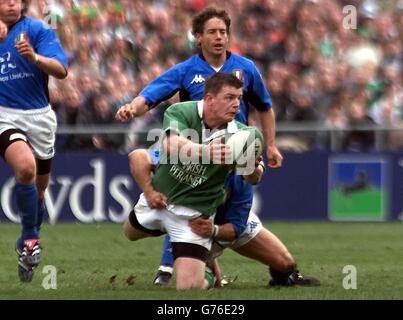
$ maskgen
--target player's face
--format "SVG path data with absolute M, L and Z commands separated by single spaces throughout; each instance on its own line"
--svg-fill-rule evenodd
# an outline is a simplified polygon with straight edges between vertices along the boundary
M 203 33 L 197 35 L 197 40 L 201 47 L 203 54 L 212 55 L 216 56 L 225 55 L 226 50 L 228 45 L 229 37 L 225 23 L 223 20 L 216 18 L 212 18 L 206 22 L 204 26 Z
M 216 95 L 211 97 L 213 100 L 215 118 L 220 120 L 221 124 L 227 123 L 233 120 L 239 111 L 240 102 L 242 97 L 242 88 L 237 89 L 233 87 L 229 86 L 224 86 L 220 92 Z
M 0 18 L 4 23 L 8 25 L 13 24 L 20 19 L 21 15 L 22 7 L 22 0 L 0 0 Z

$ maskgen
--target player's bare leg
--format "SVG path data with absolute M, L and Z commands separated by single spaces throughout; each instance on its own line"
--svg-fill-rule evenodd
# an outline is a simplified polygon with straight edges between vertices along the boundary
M 5 153 L 5 160 L 11 167 L 14 172 L 15 178 L 17 183 L 26 184 L 30 184 L 34 183 L 36 176 L 36 164 L 35 159 L 27 143 L 23 141 L 16 141 L 8 147 Z
M 134 241 L 149 237 L 150 237 L 150 234 L 144 232 L 137 229 L 133 227 L 128 218 L 124 222 L 123 227 L 124 233 L 126 236 L 130 241 Z
M 36 183 L 38 191 L 38 198 L 40 199 L 44 199 L 46 190 L 48 186 L 50 177 L 50 174 L 38 174 L 36 179 Z
M 204 289 L 208 286 L 205 280 L 205 263 L 202 261 L 197 259 L 185 257 L 180 257 L 175 260 L 174 267 L 176 274 L 176 290 L 197 289 Z
M 4 156 L 6 162 L 10 165 L 14 172 L 15 178 L 17 183 L 15 189 L 18 209 L 21 216 L 22 230 L 21 235 L 16 244 L 16 249 L 18 256 L 18 273 L 19 277 L 22 282 L 31 282 L 34 274 L 34 270 L 40 261 L 40 257 L 39 234 L 37 228 L 37 212 L 38 192 L 35 184 L 36 176 L 36 164 L 35 159 L 29 146 L 25 141 L 16 141 L 7 147 Z
M 37 166 L 38 168 L 36 180 L 36 184 L 38 192 L 37 215 L 37 229 L 39 233 L 44 217 L 47 213 L 45 202 L 45 193 L 48 186 L 50 178 L 50 170 L 52 159 L 47 160 L 37 160 Z M 42 173 L 44 172 L 49 172 L 49 173 Z
M 263 228 L 254 238 L 244 245 L 234 250 L 240 254 L 250 258 L 261 262 L 277 270 L 286 271 L 292 271 L 294 268 L 295 262 L 292 256 L 289 252 L 285 246 L 274 234 L 268 230 Z
M 266 229 L 262 229 L 253 239 L 241 247 L 234 249 L 237 252 L 245 256 L 261 262 L 269 267 L 272 278 L 269 285 L 286 285 L 284 286 L 292 285 L 315 286 L 320 285 L 320 281 L 314 277 L 308 276 L 302 276 L 296 268 L 296 265 L 294 259 L 285 246 L 273 233 Z

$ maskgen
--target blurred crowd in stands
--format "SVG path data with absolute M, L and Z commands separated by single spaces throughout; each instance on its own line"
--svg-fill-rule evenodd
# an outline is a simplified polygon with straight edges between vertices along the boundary
M 190 32 L 192 15 L 210 4 L 227 9 L 232 18 L 231 51 L 242 54 L 253 59 L 261 71 L 272 96 L 279 129 L 278 142 L 280 149 L 302 151 L 317 148 L 347 151 L 396 150 L 403 148 L 403 0 L 230 0 L 226 1 L 192 0 L 38 0 L 31 3 L 30 14 L 44 19 L 55 26 L 69 57 L 70 67 L 68 79 L 63 81 L 52 80 L 50 84 L 51 101 L 62 125 L 91 129 L 91 125 L 110 124 L 116 126 L 114 115 L 118 107 L 132 100 L 147 83 L 166 69 L 194 53 L 194 39 Z M 146 134 L 137 136 L 136 132 L 146 132 L 151 128 L 160 126 L 163 112 L 169 103 L 176 102 L 175 97 L 141 119 L 136 119 L 126 125 L 132 134 L 115 134 L 107 133 L 68 135 L 60 139 L 59 149 L 125 151 L 144 143 Z M 297 134 L 294 129 L 302 127 L 312 130 Z M 357 20 L 353 19 L 356 8 Z M 361 132 L 362 127 L 370 130 Z

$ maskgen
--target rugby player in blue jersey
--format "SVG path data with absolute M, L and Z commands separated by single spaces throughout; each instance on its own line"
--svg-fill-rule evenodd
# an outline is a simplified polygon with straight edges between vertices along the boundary
M 275 144 L 275 115 L 271 106 L 272 102 L 269 92 L 265 87 L 263 79 L 255 64 L 250 60 L 242 56 L 227 51 L 228 46 L 231 21 L 226 11 L 213 8 L 207 8 L 194 17 L 192 31 L 195 36 L 200 52 L 183 62 L 176 65 L 162 74 L 145 87 L 132 102 L 121 107 L 116 114 L 117 120 L 124 121 L 142 115 L 162 102 L 170 98 L 178 92 L 182 101 L 194 101 L 203 99 L 203 94 L 205 79 L 217 72 L 234 74 L 244 82 L 243 93 L 243 98 L 241 102 L 240 111 L 235 119 L 247 124 L 250 104 L 259 112 L 258 116 L 261 122 L 265 140 L 268 147 L 267 154 L 270 167 L 276 168 L 282 165 L 282 157 Z
M 52 159 L 54 155 L 54 148 L 56 128 L 56 116 L 49 103 L 48 76 L 52 76 L 60 79 L 67 77 L 67 57 L 56 34 L 50 26 L 41 21 L 25 16 L 28 6 L 29 0 L 0 0 L 0 154 L 13 171 L 16 182 L 15 191 L 18 210 L 21 218 L 22 232 L 16 243 L 16 250 L 18 254 L 18 274 L 22 282 L 28 282 L 32 280 L 35 268 L 40 262 L 39 232 L 45 210 L 44 195 L 49 182 Z
M 262 77 L 254 62 L 242 56 L 232 53 L 227 50 L 229 42 L 231 21 L 226 11 L 210 7 L 202 11 L 193 18 L 192 25 L 192 30 L 199 48 L 199 53 L 174 66 L 159 76 L 146 86 L 132 102 L 121 107 L 116 114 L 116 120 L 125 121 L 142 115 L 162 102 L 179 92 L 181 101 L 202 99 L 205 79 L 217 72 L 232 73 L 242 79 L 244 83 L 243 90 L 243 97 L 236 120 L 248 123 L 249 108 L 250 104 L 257 110 L 267 147 L 268 167 L 277 168 L 281 167 L 283 159 L 275 144 L 275 118 L 270 95 L 264 84 Z M 169 240 L 166 237 L 160 269 L 154 282 L 164 281 L 163 276 L 169 275 L 172 270 L 173 261 L 171 257 Z M 242 183 L 243 190 L 238 194 L 248 194 L 252 202 L 252 186 L 246 183 Z M 286 273 L 291 274 L 295 268 L 291 267 Z M 237 174 L 234 179 L 243 179 Z

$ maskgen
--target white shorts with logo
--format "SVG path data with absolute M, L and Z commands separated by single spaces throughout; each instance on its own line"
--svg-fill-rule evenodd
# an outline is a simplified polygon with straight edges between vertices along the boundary
M 51 158 L 54 156 L 55 152 L 54 148 L 57 123 L 55 112 L 48 106 L 44 108 L 32 110 L 25 110 L 9 108 L 0 106 L 0 134 L 9 129 L 18 129 L 23 131 L 35 157 L 41 160 L 46 160 Z
M 250 241 L 257 236 L 257 234 L 261 231 L 263 227 L 261 222 L 259 218 L 255 213 L 251 211 L 249 215 L 246 227 L 244 231 L 238 238 L 233 241 L 220 241 L 214 240 L 211 250 L 209 254 L 209 260 L 219 257 L 223 252 L 227 248 L 235 249 L 244 245 Z
M 170 242 L 180 242 L 196 244 L 204 247 L 209 250 L 211 249 L 212 239 L 208 238 L 203 238 L 192 232 L 188 222 L 202 215 L 201 213 L 193 209 L 187 207 L 176 205 L 170 205 L 165 209 L 153 209 L 148 206 L 146 199 L 143 192 L 134 208 L 134 212 L 140 225 L 149 230 L 158 230 L 170 234 Z M 209 219 L 213 220 L 214 216 L 209 217 Z

